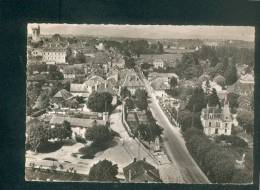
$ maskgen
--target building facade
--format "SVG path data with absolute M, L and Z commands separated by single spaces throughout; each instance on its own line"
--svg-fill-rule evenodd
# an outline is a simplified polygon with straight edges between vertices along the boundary
M 154 68 L 158 69 L 159 68 L 164 68 L 164 61 L 161 59 L 155 59 L 152 64 L 153 64 Z
M 44 49 L 42 56 L 43 56 L 43 61 L 46 62 L 55 62 L 57 64 L 66 64 L 66 49 Z
M 219 108 L 218 106 L 214 107 L 209 107 L 207 104 L 207 107 L 202 110 L 201 115 L 201 121 L 203 126 L 203 130 L 205 134 L 209 136 L 226 135 L 231 135 L 232 127 L 232 118 L 229 106 L 229 103 L 225 100 L 223 108 Z

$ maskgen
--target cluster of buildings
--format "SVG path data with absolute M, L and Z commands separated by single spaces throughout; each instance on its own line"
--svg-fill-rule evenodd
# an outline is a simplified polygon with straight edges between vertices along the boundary
M 144 54 L 140 55 L 140 59 L 142 63 L 147 63 L 152 64 L 155 69 L 164 69 L 168 67 L 175 67 L 178 62 L 181 61 L 182 57 L 183 54 L 179 53 L 180 54 L 175 54 L 170 53 L 166 54 Z
M 202 110 L 201 115 L 201 121 L 204 129 L 203 129 L 205 134 L 210 136 L 213 135 L 231 135 L 232 127 L 237 125 L 237 121 L 233 118 L 227 98 L 228 93 L 233 93 L 241 97 L 252 97 L 254 90 L 254 76 L 251 74 L 246 74 L 240 76 L 236 83 L 231 86 L 229 86 L 225 89 L 221 86 L 215 80 L 211 81 L 207 79 L 203 81 L 201 86 L 205 93 L 211 93 L 213 89 L 215 89 L 219 98 L 221 103 L 221 108 L 219 105 L 212 107 L 208 106 Z

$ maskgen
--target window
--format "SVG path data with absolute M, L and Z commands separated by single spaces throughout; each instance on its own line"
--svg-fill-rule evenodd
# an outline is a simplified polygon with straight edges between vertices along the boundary
M 225 129 L 225 133 L 227 133 L 227 129 Z
M 218 128 L 215 129 L 215 134 L 218 134 Z
M 209 122 L 209 127 L 211 127 L 211 122 Z
M 225 127 L 227 127 L 227 123 L 225 123 Z

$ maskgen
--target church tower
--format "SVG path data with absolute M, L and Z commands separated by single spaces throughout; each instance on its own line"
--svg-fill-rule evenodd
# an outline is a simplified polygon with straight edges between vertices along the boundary
M 231 114 L 228 100 L 227 99 L 227 95 L 224 100 L 223 111 L 224 120 L 230 120 L 231 118 Z
M 36 27 L 32 27 L 32 42 L 39 42 L 40 40 L 40 26 L 39 25 Z

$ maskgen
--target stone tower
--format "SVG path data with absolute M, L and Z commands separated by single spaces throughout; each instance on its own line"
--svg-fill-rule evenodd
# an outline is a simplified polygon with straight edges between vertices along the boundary
M 230 120 L 231 118 L 231 114 L 228 100 L 227 99 L 227 95 L 224 100 L 223 110 L 223 114 L 224 120 Z
M 32 42 L 39 42 L 40 40 L 40 26 L 39 25 L 36 27 L 32 27 Z

